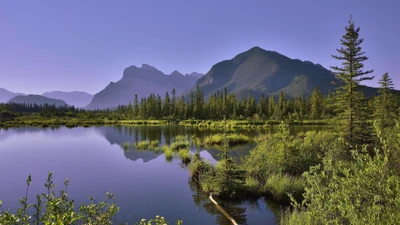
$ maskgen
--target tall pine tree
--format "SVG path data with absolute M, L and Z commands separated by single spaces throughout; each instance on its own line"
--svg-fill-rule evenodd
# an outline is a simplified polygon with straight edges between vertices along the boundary
M 350 17 L 349 24 L 345 28 L 346 33 L 342 36 L 341 43 L 342 47 L 336 51 L 340 54 L 338 55 L 332 55 L 332 57 L 341 61 L 341 67 L 336 66 L 332 66 L 337 78 L 340 80 L 342 85 L 338 87 L 336 94 L 336 107 L 338 114 L 337 127 L 338 131 L 349 145 L 350 149 L 354 148 L 357 145 L 363 144 L 367 140 L 370 130 L 366 129 L 367 116 L 365 104 L 366 104 L 366 100 L 364 96 L 359 93 L 359 86 L 360 82 L 373 79 L 373 77 L 367 75 L 373 72 L 373 70 L 363 71 L 364 63 L 368 58 L 362 50 L 361 45 L 364 39 L 359 37 L 360 28 L 356 28 L 351 16 Z
M 375 114 L 374 114 L 377 125 L 380 130 L 384 130 L 386 128 L 391 127 L 395 125 L 396 113 L 397 108 L 395 102 L 396 100 L 394 95 L 392 92 L 394 84 L 392 80 L 386 72 L 379 81 L 380 87 L 379 92 L 378 90 L 379 95 L 376 100 L 375 107 Z

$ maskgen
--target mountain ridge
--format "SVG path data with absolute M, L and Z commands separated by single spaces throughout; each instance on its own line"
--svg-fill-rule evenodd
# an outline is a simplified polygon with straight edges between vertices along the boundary
M 47 91 L 49 92 L 45 92 L 41 95 L 43 96 L 54 99 L 59 99 L 64 101 L 69 105 L 77 107 L 82 108 L 89 104 L 93 97 L 93 95 L 86 92 L 80 91 Z
M 4 88 L 0 87 L 0 103 L 4 103 L 8 102 L 11 99 L 19 95 L 25 95 L 24 93 L 20 93 L 16 92 L 16 93 L 10 91 Z
M 20 95 L 13 98 L 6 103 L 30 104 L 34 104 L 41 105 L 47 104 L 50 105 L 54 105 L 57 107 L 69 105 L 64 101 L 59 99 L 54 99 L 46 97 L 41 95 L 30 94 L 28 95 L 22 96 Z
M 122 78 L 116 82 L 111 82 L 102 90 L 94 95 L 93 100 L 84 108 L 90 110 L 111 108 L 116 107 L 119 105 L 128 105 L 129 103 L 134 101 L 135 94 L 137 94 L 139 99 L 142 97 L 147 97 L 151 94 L 158 94 L 162 97 L 164 97 L 165 93 L 170 92 L 175 89 L 177 95 L 181 94 L 185 90 L 193 86 L 197 79 L 198 73 L 194 72 L 196 76 L 186 76 L 177 71 L 174 71 L 169 75 L 148 64 L 143 64 L 139 67 L 133 65 L 124 69 Z
M 271 95 L 276 96 L 282 91 L 289 97 L 295 97 L 310 96 L 314 88 L 318 86 L 322 93 L 327 95 L 329 91 L 334 91 L 338 86 L 338 81 L 333 72 L 320 65 L 307 60 L 292 59 L 275 51 L 271 51 L 265 50 L 257 46 L 238 54 L 231 59 L 221 61 L 212 66 L 210 70 L 205 75 L 198 79 L 192 88 L 184 92 L 184 96 L 189 96 L 190 92 L 195 91 L 198 86 L 203 92 L 205 97 L 208 98 L 217 92 L 223 92 L 225 87 L 228 93 L 234 93 L 240 98 L 247 96 L 250 90 L 257 99 L 262 94 L 269 96 Z M 363 91 L 369 96 L 376 94 L 377 88 L 363 86 Z

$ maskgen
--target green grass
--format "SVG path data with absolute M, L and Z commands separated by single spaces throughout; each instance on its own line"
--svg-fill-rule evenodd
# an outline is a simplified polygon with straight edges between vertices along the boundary
M 159 141 L 157 140 L 150 140 L 152 141 L 146 140 L 142 140 L 144 141 L 141 141 L 137 143 L 136 144 L 136 148 L 139 150 L 151 150 L 158 151 Z
M 276 200 L 280 202 L 289 203 L 290 199 L 287 193 L 291 193 L 295 199 L 301 199 L 304 191 L 304 187 L 305 183 L 304 179 L 302 177 L 292 176 L 284 174 L 271 174 L 267 179 L 264 186 L 264 192 L 272 196 Z
M 251 142 L 251 138 L 248 136 L 243 135 L 239 134 L 231 134 L 226 136 L 227 140 L 230 146 L 242 144 L 246 144 L 250 142 Z M 215 135 L 209 136 L 205 138 L 204 143 L 207 145 L 223 145 L 224 140 L 225 138 L 223 134 L 217 134 Z
M 288 208 L 288 209 L 285 210 L 281 212 L 281 214 L 279 224 L 284 225 L 300 225 L 298 224 L 306 225 L 310 225 L 315 223 L 312 219 L 310 214 L 304 211 L 300 211 L 296 209 L 292 210 Z
M 244 186 L 245 192 L 249 193 L 247 194 L 258 196 L 262 194 L 262 186 L 258 180 L 252 177 L 248 176 L 247 175 Z
M 192 156 L 189 150 L 190 149 L 180 149 L 178 153 L 179 158 L 181 159 L 183 163 L 190 163 L 190 162 L 192 158 Z
M 185 149 L 189 147 L 189 142 L 185 141 L 179 141 L 177 142 L 173 142 L 171 145 L 171 149 L 175 151 L 177 151 L 181 149 Z
M 154 148 L 159 146 L 159 141 L 157 140 L 151 140 L 150 142 L 150 146 L 154 147 Z
M 137 143 L 136 144 L 137 149 L 140 150 L 148 150 L 150 146 L 150 142 L 148 140 L 145 140 L 141 141 Z
M 168 147 L 163 149 L 165 157 L 167 161 L 171 161 L 173 158 L 174 153 L 172 149 Z

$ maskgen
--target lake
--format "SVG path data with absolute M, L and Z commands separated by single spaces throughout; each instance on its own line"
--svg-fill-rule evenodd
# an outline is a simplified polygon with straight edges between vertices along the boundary
M 54 172 L 54 180 L 57 185 L 55 190 L 62 190 L 64 178 L 70 178 L 68 192 L 77 204 L 88 201 L 88 195 L 92 195 L 97 199 L 102 199 L 105 192 L 110 191 L 116 196 L 116 202 L 121 209 L 116 218 L 117 223 L 126 223 L 133 224 L 143 218 L 152 218 L 157 215 L 164 216 L 168 221 L 173 222 L 179 219 L 183 220 L 185 224 L 195 225 L 214 224 L 231 224 L 228 220 L 222 215 L 210 201 L 207 195 L 202 194 L 191 180 L 188 169 L 177 158 L 168 163 L 163 154 L 132 149 L 125 152 L 122 145 L 126 142 L 132 143 L 141 140 L 159 140 L 161 144 L 168 143 L 177 135 L 195 136 L 201 138 L 217 131 L 177 126 L 137 126 L 133 127 L 117 126 L 101 126 L 103 127 L 75 128 L 60 127 L 56 128 L 40 128 L 28 127 L 4 129 L 0 129 L 0 198 L 3 202 L 2 210 L 9 209 L 14 212 L 19 206 L 19 200 L 25 193 L 27 176 L 31 173 L 33 181 L 29 192 L 30 202 L 35 201 L 35 195 L 45 190 L 44 184 L 49 170 Z M 240 202 L 219 201 L 224 209 L 240 224 L 275 224 L 276 218 L 280 210 L 280 206 L 265 199 L 256 199 Z M 220 151 L 212 148 L 206 150 L 201 148 L 201 156 L 214 163 L 219 159 L 218 155 Z M 241 146 L 233 149 L 230 154 L 235 157 L 245 156 L 253 146 Z M 267 131 L 259 130 L 249 130 L 240 132 L 255 136 Z M 191 146 L 193 153 L 197 147 Z

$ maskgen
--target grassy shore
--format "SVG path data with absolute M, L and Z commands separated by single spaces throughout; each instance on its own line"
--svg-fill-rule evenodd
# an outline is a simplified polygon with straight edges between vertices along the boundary
M 64 117 L 46 118 L 35 116 L 23 116 L 11 121 L 0 121 L 0 128 L 27 126 L 49 127 L 54 126 L 62 126 L 73 127 L 82 126 L 84 127 L 100 125 L 119 125 L 134 126 L 147 125 L 145 126 L 153 125 L 157 126 L 164 125 L 174 125 L 178 124 L 182 126 L 215 129 L 224 129 L 224 121 L 220 120 L 185 120 L 178 122 L 173 122 L 166 120 L 113 120 L 101 118 L 96 118 L 88 119 Z M 280 121 L 272 120 L 263 121 L 247 120 L 227 120 L 226 125 L 227 129 L 239 129 L 266 128 L 272 125 L 276 125 L 280 123 Z M 324 125 L 328 124 L 328 120 L 306 120 L 298 121 L 295 120 L 286 122 L 290 125 Z
M 275 120 L 268 120 L 264 121 L 260 120 L 226 120 L 226 128 L 230 129 L 239 128 L 264 128 L 268 127 L 272 125 L 277 125 L 281 123 L 281 121 Z M 184 126 L 190 127 L 211 128 L 216 128 L 223 129 L 225 125 L 223 120 L 184 120 L 178 123 Z M 290 125 L 324 125 L 328 124 L 328 120 L 294 120 L 286 122 Z

